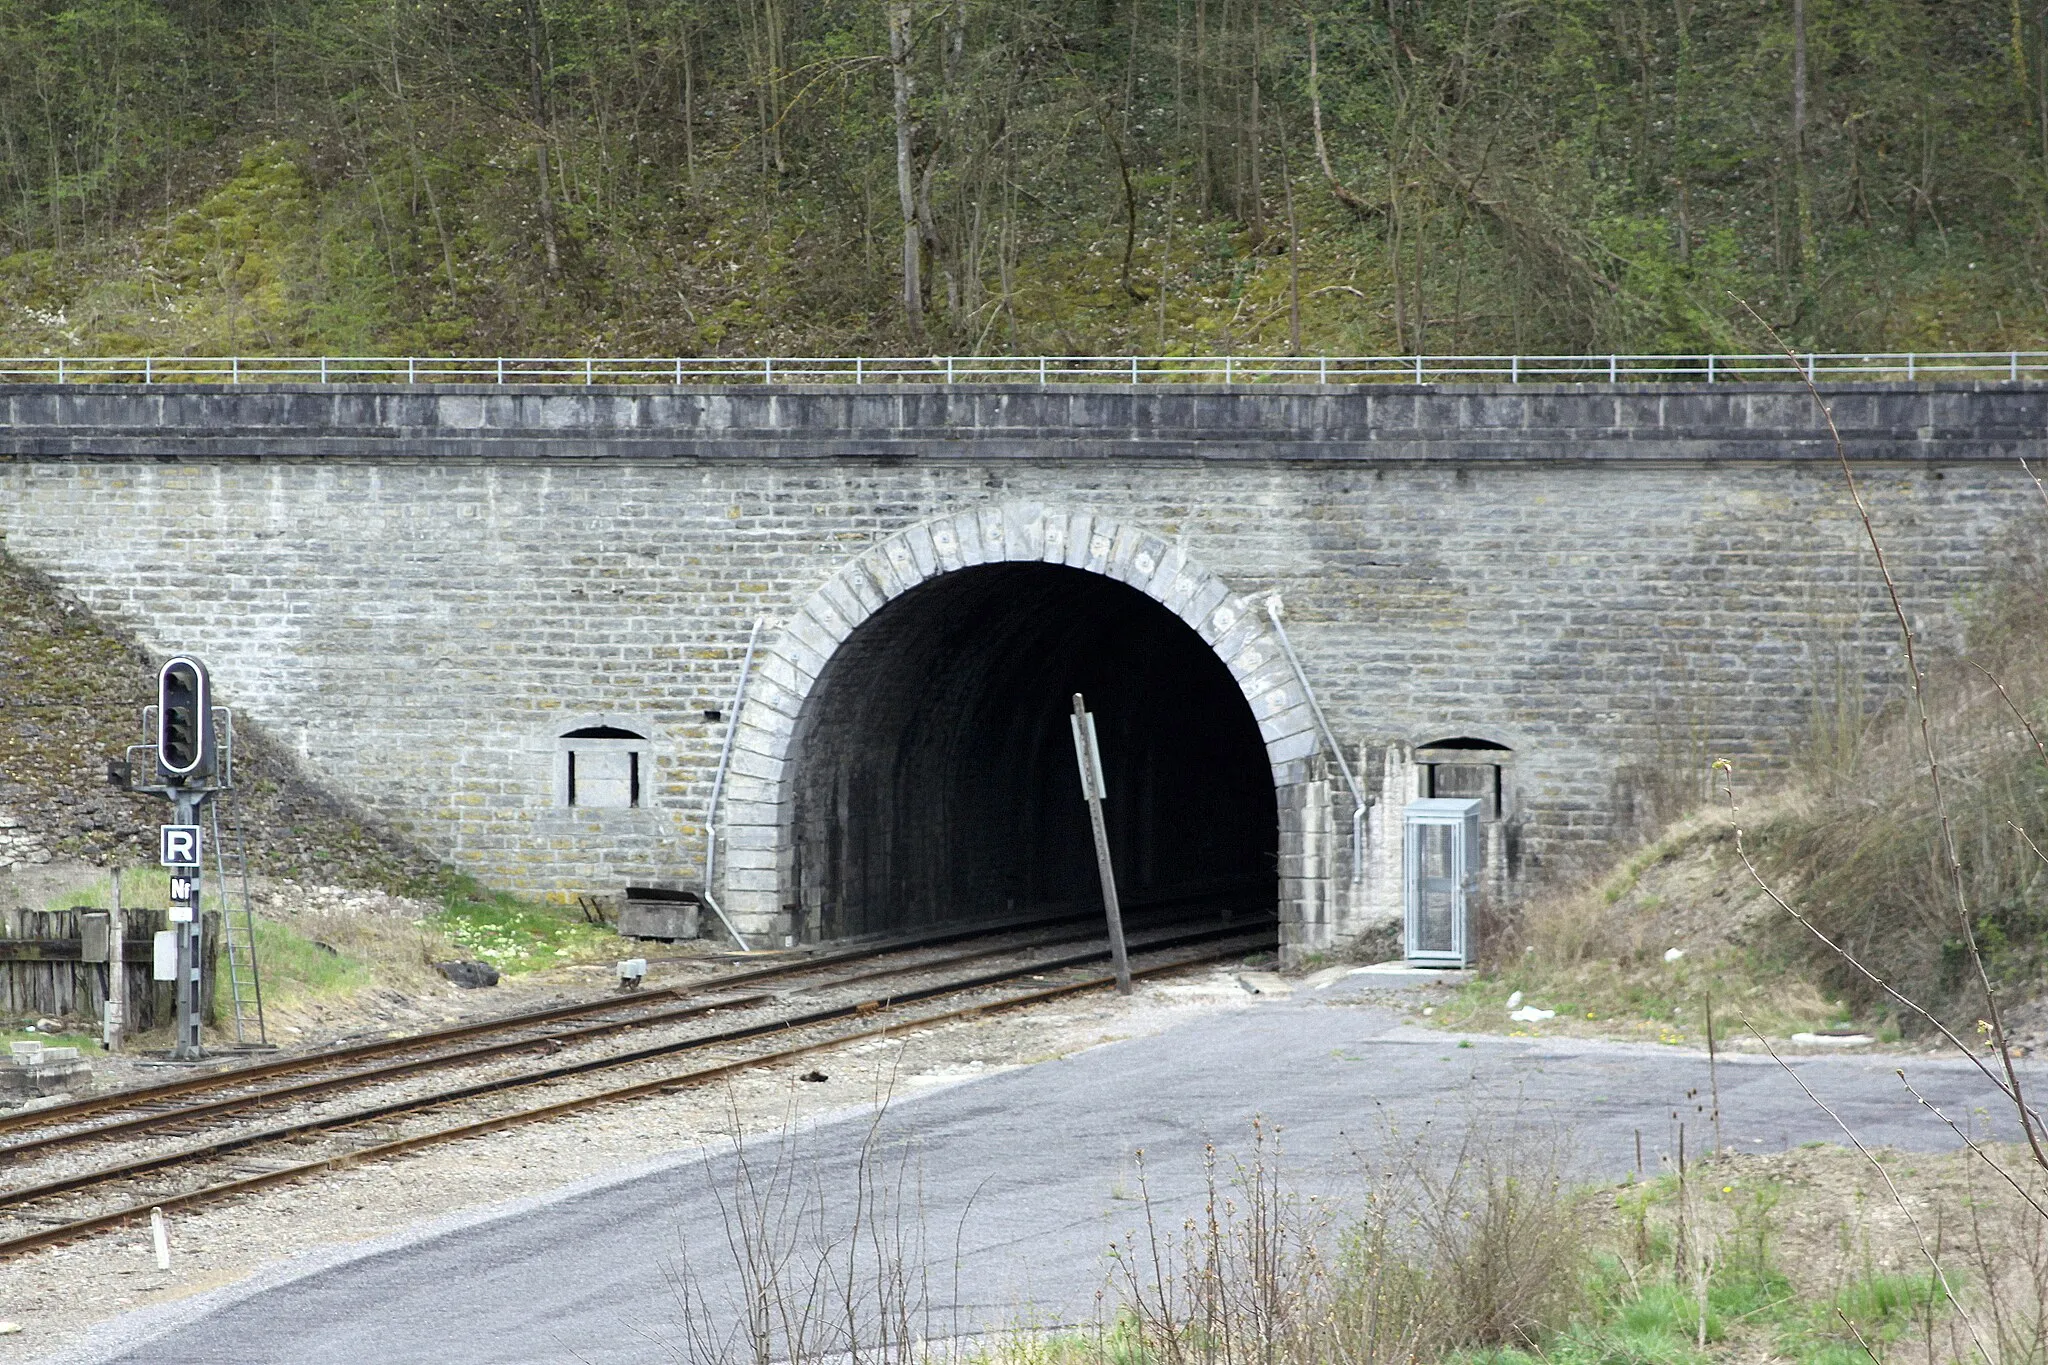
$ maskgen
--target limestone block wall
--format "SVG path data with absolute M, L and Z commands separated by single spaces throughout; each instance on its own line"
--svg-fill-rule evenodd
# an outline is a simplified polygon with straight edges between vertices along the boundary
M 0 395 L 0 530 L 7 548 L 161 651 L 191 650 L 209 661 L 221 701 L 250 711 L 331 782 L 484 881 L 535 893 L 612 890 L 627 880 L 701 877 L 707 804 L 743 648 L 755 619 L 768 623 L 737 745 L 718 892 L 749 929 L 786 928 L 788 746 L 810 684 L 832 650 L 895 590 L 988 558 L 1035 557 L 1115 574 L 1179 612 L 1234 669 L 1266 737 L 1280 794 L 1282 900 L 1292 947 L 1327 946 L 1398 908 L 1396 764 L 1383 764 L 1363 879 L 1350 876 L 1350 798 L 1262 617 L 1271 594 L 1337 739 L 1349 752 L 1470 735 L 1513 749 L 1514 828 L 1488 856 L 1501 883 L 1593 851 L 1639 821 L 1656 791 L 1729 756 L 1742 772 L 1795 755 L 1817 700 L 1842 679 L 1880 699 L 1897 689 L 1896 637 L 1840 473 L 1783 395 L 1626 396 L 1530 390 L 1473 394 L 1199 394 L 1176 406 L 1142 395 L 1001 396 L 669 395 L 671 428 L 616 394 L 331 396 L 183 395 Z M 1916 622 L 1934 643 L 1956 641 L 1962 611 L 2012 554 L 2040 541 L 2038 494 L 2012 457 L 2042 454 L 2040 389 L 1900 389 L 1842 399 L 1860 477 Z M 640 809 L 559 806 L 560 735 L 594 715 L 648 736 L 652 761 Z

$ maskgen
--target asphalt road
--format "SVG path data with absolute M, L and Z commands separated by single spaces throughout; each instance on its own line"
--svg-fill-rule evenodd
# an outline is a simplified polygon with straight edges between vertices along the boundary
M 1343 1194 L 1390 1139 L 1442 1141 L 1477 1125 L 1532 1151 L 1563 1151 L 1580 1177 L 1619 1176 L 1635 1168 L 1638 1132 L 1649 1162 L 1673 1148 L 1680 1120 L 1694 1145 L 1708 1132 L 1706 1059 L 1657 1047 L 1510 1039 L 1457 1040 L 1401 1026 L 1389 1011 L 1318 996 L 1202 1018 L 1161 1033 L 894 1102 L 881 1118 L 853 1113 L 749 1150 L 743 1178 L 731 1150 L 687 1153 L 663 1169 L 264 1277 L 180 1304 L 134 1313 L 98 1336 L 127 1344 L 94 1360 L 321 1364 L 701 1360 L 742 1320 L 735 1234 L 784 1268 L 784 1303 L 814 1304 L 821 1335 L 846 1314 L 846 1285 L 853 1283 L 864 1332 L 892 1302 L 908 1302 L 918 1334 L 943 1337 L 987 1328 L 1094 1320 L 1109 1272 L 1108 1247 L 1144 1225 L 1134 1153 L 1141 1148 L 1155 1222 L 1169 1230 L 1201 1207 L 1203 1144 L 1247 1155 L 1255 1116 L 1280 1130 L 1287 1182 L 1308 1194 Z M 1874 1056 L 1798 1059 L 1797 1073 L 1866 1143 L 1950 1151 L 1955 1138 L 1905 1094 L 1892 1070 L 1903 1063 L 1920 1090 L 1957 1119 L 1994 1106 L 1998 1096 L 1967 1062 Z M 1841 1137 L 1836 1124 L 1768 1057 L 1723 1057 L 1718 1083 L 1727 1145 L 1757 1152 Z M 922 1267 L 902 1294 L 877 1294 L 874 1265 Z M 859 1219 L 863 1250 L 848 1257 L 846 1229 Z

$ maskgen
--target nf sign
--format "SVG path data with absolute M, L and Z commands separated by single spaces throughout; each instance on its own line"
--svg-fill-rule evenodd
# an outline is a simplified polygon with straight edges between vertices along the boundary
M 196 825 L 165 825 L 160 827 L 160 864 L 166 867 L 195 867 L 200 864 L 201 828 Z

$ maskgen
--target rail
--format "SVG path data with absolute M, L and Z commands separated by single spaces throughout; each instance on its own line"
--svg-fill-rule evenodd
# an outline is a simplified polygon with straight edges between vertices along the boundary
M 163 1212 L 213 1202 L 332 1170 L 587 1109 L 697 1085 L 824 1050 L 957 1020 L 1071 996 L 1115 984 L 1115 977 L 1086 977 L 989 997 L 991 989 L 1085 968 L 1108 956 L 1107 950 L 1093 948 L 1052 958 L 1031 957 L 1017 964 L 698 1035 L 393 1099 L 350 1112 L 327 1112 L 90 1169 L 70 1168 L 54 1179 L 0 1191 L 10 1228 L 0 1228 L 0 1260 Z M 1143 952 L 1176 954 L 1138 968 L 1133 976 L 1161 975 L 1225 959 L 1270 940 L 1272 923 L 1193 930 L 1141 945 Z M 756 1041 L 779 1043 L 772 1051 L 678 1071 L 665 1065 L 710 1050 Z M 510 1093 L 541 1100 L 537 1105 L 474 1119 L 447 1110 Z M 120 1198 L 145 1193 L 142 1203 L 89 1212 L 48 1203 L 89 1191 Z M 614 1080 L 653 1069 L 656 1075 L 553 1100 L 548 1087 L 589 1077 Z M 344 1138 L 342 1149 L 307 1160 L 292 1160 L 314 1136 L 347 1133 L 369 1138 L 367 1147 Z M 162 1173 L 174 1170 L 221 1182 L 178 1191 L 160 1184 Z M 255 1176 L 235 1166 L 250 1150 L 268 1148 L 286 1160 L 282 1166 L 262 1161 Z M 967 1000 L 939 1013 L 901 1017 L 902 1008 L 950 998 Z M 393 1137 L 391 1124 L 398 1120 L 423 1119 L 436 1126 Z M 914 966 L 869 977 L 918 970 Z M 849 1033 L 838 1025 L 863 1024 Z
M 1279 383 L 1352 385 L 1367 383 L 1724 383 L 1792 380 L 1803 367 L 1817 379 L 1897 381 L 1936 380 L 2014 381 L 2048 377 L 2048 350 L 2003 352 L 1909 353 L 1808 353 L 1796 365 L 1784 355 L 1268 356 L 938 356 L 916 357 L 248 357 L 78 356 L 0 357 L 0 384 L 87 383 L 598 385 L 617 386 L 733 384 L 1195 384 L 1228 386 Z

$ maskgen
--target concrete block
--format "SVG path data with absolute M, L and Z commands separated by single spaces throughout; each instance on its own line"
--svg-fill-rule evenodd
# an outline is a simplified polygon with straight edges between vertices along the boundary
M 956 512 L 950 519 L 957 541 L 963 565 L 974 566 L 988 562 L 991 557 L 983 543 L 980 519 L 976 513 L 971 510 Z
M 957 531 L 948 519 L 932 523 L 928 531 L 940 569 L 946 572 L 956 571 L 966 566 L 967 562 L 962 554 Z
M 935 546 L 932 528 L 927 525 L 916 525 L 903 532 L 901 539 L 910 549 L 920 580 L 928 579 L 943 570 L 942 560 Z

